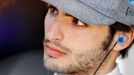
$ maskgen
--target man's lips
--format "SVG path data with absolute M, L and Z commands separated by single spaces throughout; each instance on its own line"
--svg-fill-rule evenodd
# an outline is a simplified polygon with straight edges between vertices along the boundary
M 48 45 L 45 45 L 45 50 L 47 55 L 54 58 L 60 57 L 65 55 L 66 53 L 59 50 L 59 49 L 52 47 Z

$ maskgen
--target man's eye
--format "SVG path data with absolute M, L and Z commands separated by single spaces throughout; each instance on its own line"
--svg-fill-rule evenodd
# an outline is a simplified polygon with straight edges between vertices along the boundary
M 50 14 L 54 15 L 58 15 L 58 11 L 55 7 L 51 6 L 49 8 Z
M 77 25 L 81 26 L 85 26 L 85 24 L 79 20 L 78 19 Z
M 88 27 L 88 25 L 79 20 L 77 22 L 77 26 L 82 27 Z
M 72 22 L 73 22 L 75 26 L 82 27 L 87 27 L 89 26 L 85 23 L 76 18 L 73 18 Z

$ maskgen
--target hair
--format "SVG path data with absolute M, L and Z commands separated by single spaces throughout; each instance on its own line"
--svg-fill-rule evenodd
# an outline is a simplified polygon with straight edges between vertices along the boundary
M 134 25 L 130 26 L 128 26 L 122 23 L 118 22 L 115 23 L 111 25 L 110 26 L 110 34 L 112 38 L 113 38 L 116 32 L 119 31 L 127 33 L 131 31 L 131 28 L 134 28 Z M 131 48 L 133 43 L 134 43 L 134 39 L 133 42 L 126 48 L 120 51 L 120 54 L 122 58 L 124 58 L 128 56 L 128 52 L 130 48 Z

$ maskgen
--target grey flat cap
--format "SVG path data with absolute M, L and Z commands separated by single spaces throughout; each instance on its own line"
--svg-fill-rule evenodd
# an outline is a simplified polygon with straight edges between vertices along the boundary
M 82 21 L 86 23 L 90 23 L 98 25 L 110 25 L 116 22 L 116 21 L 120 22 L 129 26 L 134 25 L 134 0 L 42 0 L 58 8 L 59 9 L 61 9 L 77 18 Z

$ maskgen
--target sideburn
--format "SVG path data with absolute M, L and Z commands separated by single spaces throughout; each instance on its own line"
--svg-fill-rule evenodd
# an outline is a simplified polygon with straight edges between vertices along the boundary
M 108 33 L 108 37 L 107 35 L 106 40 L 103 41 L 102 46 L 103 48 L 101 49 L 106 50 L 107 50 L 111 44 L 114 36 L 115 34 L 115 32 L 110 30 L 112 29 L 109 27 L 108 31 L 109 29 Z

